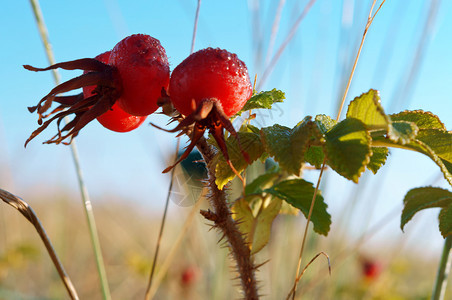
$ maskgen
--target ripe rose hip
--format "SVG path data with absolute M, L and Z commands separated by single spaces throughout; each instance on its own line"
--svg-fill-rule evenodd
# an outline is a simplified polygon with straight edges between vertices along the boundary
M 221 105 L 225 115 L 230 117 L 239 111 L 245 104 L 252 94 L 252 88 L 247 68 L 244 62 L 238 59 L 237 55 L 221 49 L 206 48 L 191 55 L 175 68 L 171 76 L 169 93 L 174 106 L 178 111 L 184 115 L 188 115 L 194 112 L 191 99 L 195 100 L 196 107 L 198 107 L 203 100 L 212 99 Z
M 167 91 L 170 77 L 170 72 L 168 60 L 164 49 L 158 40 L 150 36 L 141 34 L 136 34 L 128 37 L 119 42 L 113 49 L 109 60 L 109 64 L 115 66 L 118 70 L 121 77 L 123 91 L 121 97 L 118 101 L 118 105 L 125 111 L 132 115 L 139 116 L 145 116 L 150 114 L 157 110 L 157 99 L 161 96 L 162 88 Z
M 169 131 L 174 132 L 182 130 L 194 123 L 190 144 L 176 163 L 162 172 L 168 172 L 178 163 L 186 158 L 207 129 L 214 137 L 227 162 L 236 175 L 241 178 L 230 161 L 223 133 L 224 128 L 236 137 L 240 145 L 237 133 L 231 123 L 229 118 L 238 112 L 252 95 L 252 88 L 246 65 L 236 55 L 221 49 L 207 48 L 192 54 L 174 69 L 170 79 L 169 94 L 171 101 L 176 109 L 185 117 L 176 128 Z M 247 153 L 242 150 L 245 159 L 249 161 Z
M 116 102 L 108 111 L 97 117 L 98 122 L 106 128 L 116 132 L 128 132 L 133 130 L 139 127 L 145 120 L 147 116 L 134 116 L 127 113 L 120 108 Z M 95 90 L 97 86 L 87 86 L 83 88 L 83 93 L 85 99 L 97 93 Z M 105 63 L 109 61 L 111 51 L 107 51 L 95 57 L 95 59 Z M 89 72 L 84 71 L 84 75 Z
M 57 86 L 53 89 L 33 107 L 29 107 L 30 112 L 37 111 L 39 116 L 38 123 L 40 127 L 31 134 L 25 145 L 32 139 L 43 131 L 52 121 L 57 120 L 58 127 L 65 116 L 74 115 L 73 119 L 66 125 L 62 129 L 58 128 L 58 133 L 45 143 L 60 143 L 67 138 L 73 139 L 84 126 L 96 118 L 111 110 L 115 112 L 118 106 L 128 114 L 141 117 L 153 113 L 157 108 L 157 102 L 161 95 L 166 95 L 169 81 L 169 66 L 165 51 L 159 41 L 147 35 L 137 34 L 128 37 L 119 42 L 111 52 L 109 60 L 103 62 L 92 58 L 88 58 L 55 64 L 47 68 L 37 68 L 27 65 L 23 65 L 26 69 L 34 71 L 43 71 L 60 68 L 68 70 L 80 69 L 86 72 L 82 75 L 72 79 Z M 57 96 L 58 94 L 81 88 L 91 87 L 95 85 L 95 94 L 88 93 L 71 96 Z M 60 105 L 45 115 L 54 102 Z M 127 115 L 121 114 L 118 118 L 123 118 Z M 43 119 L 47 118 L 53 116 L 43 123 Z M 104 115 L 101 119 L 108 119 Z

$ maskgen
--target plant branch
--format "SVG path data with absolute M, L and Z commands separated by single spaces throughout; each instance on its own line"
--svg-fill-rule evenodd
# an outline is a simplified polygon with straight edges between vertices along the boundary
M 71 299 L 79 299 L 78 295 L 72 282 L 69 277 L 66 273 L 63 266 L 56 253 L 45 230 L 42 225 L 39 219 L 34 211 L 26 202 L 22 200 L 18 197 L 4 190 L 0 189 L 0 197 L 3 201 L 16 209 L 34 226 L 45 246 L 48 252 L 50 257 L 53 262 L 64 285 Z
M 258 299 L 257 282 L 255 276 L 255 271 L 256 267 L 253 262 L 251 257 L 251 253 L 242 233 L 238 229 L 237 223 L 233 218 L 227 203 L 226 194 L 225 190 L 219 190 L 215 182 L 215 167 L 212 163 L 215 154 L 212 148 L 208 144 L 203 136 L 197 143 L 197 147 L 202 155 L 208 167 L 208 178 L 207 183 L 210 191 L 209 200 L 213 210 L 201 211 L 201 214 L 207 219 L 214 222 L 214 227 L 219 229 L 227 240 L 233 257 L 236 263 L 245 299 L 250 300 Z
M 444 299 L 447 283 L 447 279 L 451 269 L 452 265 L 452 257 L 451 253 L 452 243 L 452 236 L 448 236 L 445 240 L 442 254 L 438 269 L 437 275 L 432 295 L 432 300 L 440 300 Z

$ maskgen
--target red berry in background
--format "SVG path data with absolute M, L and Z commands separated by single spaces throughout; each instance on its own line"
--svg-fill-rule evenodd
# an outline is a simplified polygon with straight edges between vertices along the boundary
M 134 116 L 127 113 L 120 108 L 116 102 L 108 111 L 97 117 L 97 119 L 101 125 L 102 125 L 106 128 L 116 132 L 128 132 L 137 128 L 146 120 L 146 116 L 138 117 L 140 116 Z M 95 90 L 96 86 L 87 86 L 83 88 L 83 93 L 85 99 L 89 97 L 96 93 Z M 107 51 L 95 57 L 95 59 L 105 63 L 109 61 L 111 51 Z M 88 73 L 86 70 L 84 74 Z
M 252 94 L 252 87 L 247 68 L 244 62 L 238 59 L 237 55 L 221 49 L 206 48 L 192 54 L 176 67 L 171 75 L 169 93 L 174 106 L 178 111 L 184 115 L 188 115 L 193 112 L 192 101 L 193 98 L 198 106 L 203 99 L 216 99 L 221 105 L 226 116 L 230 117 L 239 111 L 245 104 Z
M 197 281 L 200 276 L 200 269 L 195 266 L 186 266 L 182 271 L 181 278 L 181 282 L 184 286 L 188 286 L 191 285 Z
M 99 121 L 108 128 L 118 131 L 128 131 L 139 126 L 141 118 L 132 118 L 127 122 L 117 126 L 113 124 L 117 119 L 129 118 L 117 109 L 120 108 L 130 115 L 142 117 L 151 114 L 158 108 L 157 103 L 162 94 L 166 96 L 169 80 L 169 66 L 165 51 L 159 41 L 147 35 L 137 34 L 128 37 L 119 42 L 111 52 L 107 63 L 106 59 L 99 59 L 87 58 L 55 64 L 46 68 L 37 68 L 27 65 L 23 67 L 32 71 L 45 71 L 60 68 L 68 70 L 79 69 L 85 71 L 83 75 L 67 81 L 57 86 L 41 99 L 37 105 L 29 108 L 30 112 L 37 112 L 39 116 L 38 123 L 40 127 L 31 134 L 25 144 L 38 135 L 55 120 L 58 127 L 58 133 L 45 143 L 61 143 L 68 138 L 72 139 L 77 136 L 80 130 L 90 122 L 99 117 Z M 60 94 L 80 88 L 86 88 L 85 95 L 60 96 Z M 69 122 L 60 129 L 63 119 L 68 116 L 74 116 Z M 54 102 L 58 103 L 57 107 L 48 112 Z M 86 90 L 95 86 L 94 93 Z M 133 120 L 133 126 L 129 121 Z
M 145 116 L 150 114 L 157 110 L 157 100 L 161 96 L 162 88 L 167 91 L 170 77 L 170 72 L 169 65 L 165 50 L 158 40 L 148 35 L 136 34 L 128 37 L 119 42 L 113 49 L 110 56 L 109 64 L 114 66 L 118 69 L 121 79 L 123 90 L 121 97 L 118 101 L 118 105 L 125 111 L 136 116 Z
M 361 264 L 362 274 L 365 279 L 369 281 L 371 281 L 376 280 L 379 276 L 382 270 L 382 268 L 381 263 L 375 260 L 367 258 L 361 258 Z
M 237 140 L 245 160 L 249 162 L 248 154 L 241 147 L 238 135 L 229 119 L 241 109 L 252 95 L 252 87 L 245 63 L 238 59 L 237 55 L 221 49 L 206 48 L 192 54 L 176 67 L 171 75 L 169 90 L 169 96 L 174 107 L 185 117 L 175 129 L 168 131 L 173 132 L 184 130 L 189 126 L 194 124 L 191 136 L 191 142 L 186 150 L 175 164 L 167 168 L 163 172 L 167 172 L 180 162 L 186 158 L 207 129 L 214 138 L 227 163 L 238 177 L 243 180 L 230 161 L 224 137 L 223 129 L 228 130 Z

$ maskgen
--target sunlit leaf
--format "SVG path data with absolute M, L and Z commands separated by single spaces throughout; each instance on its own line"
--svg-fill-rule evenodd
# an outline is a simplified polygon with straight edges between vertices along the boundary
M 292 129 L 276 124 L 270 127 L 261 128 L 261 134 L 266 152 L 278 162 L 281 168 L 287 171 L 289 174 L 300 175 L 300 171 L 305 158 L 305 152 L 312 138 L 315 127 L 314 123 L 308 117 Z
M 446 161 L 452 164 L 452 132 L 434 129 L 428 129 L 426 130 L 421 130 L 418 134 L 416 138 L 424 143 L 430 147 L 441 159 Z
M 271 109 L 273 104 L 278 102 L 282 102 L 285 98 L 285 94 L 281 91 L 276 89 L 272 89 L 274 90 L 261 92 L 255 95 L 250 98 L 242 109 L 236 115 L 241 115 L 245 111 L 253 109 Z
M 251 250 L 251 254 L 254 254 L 260 251 L 268 242 L 270 238 L 271 231 L 271 227 L 274 220 L 279 213 L 281 208 L 282 200 L 277 198 L 273 198 L 269 201 L 268 205 L 258 212 L 256 219 L 257 224 L 254 229 L 254 233 Z
M 419 129 L 435 129 L 446 130 L 444 124 L 440 121 L 439 117 L 430 112 L 426 112 L 421 110 L 416 110 L 412 111 L 405 111 L 395 114 L 390 115 L 391 120 L 396 121 L 403 121 L 412 122 L 416 124 Z
M 301 211 L 307 219 L 308 216 L 315 189 L 311 183 L 301 179 L 290 179 L 278 183 L 272 187 L 264 191 L 269 193 L 287 202 Z M 331 217 L 327 211 L 327 206 L 319 190 L 316 195 L 316 199 L 311 218 L 311 221 L 314 226 L 314 230 L 318 233 L 326 236 L 330 229 L 331 221 Z
M 367 92 L 355 98 L 349 105 L 346 116 L 348 118 L 354 118 L 359 120 L 363 122 L 369 130 L 378 129 L 387 129 L 391 121 L 389 117 L 385 114 L 380 100 L 379 92 L 372 89 Z
M 400 144 L 406 144 L 414 140 L 419 130 L 415 123 L 411 122 L 401 121 L 393 121 L 389 127 L 388 133 L 388 137 L 393 141 Z
M 347 118 L 339 123 L 327 132 L 325 135 L 326 142 L 325 147 L 328 165 L 339 174 L 350 180 L 357 182 L 361 174 L 365 169 L 366 165 L 370 162 L 371 153 L 372 155 L 370 144 L 372 139 L 366 130 L 365 125 L 359 120 L 351 118 Z
M 260 158 L 264 150 L 259 135 L 252 132 L 238 132 L 239 137 L 242 148 L 247 152 L 251 161 L 252 162 Z M 221 189 L 231 180 L 236 176 L 226 161 L 221 152 L 216 155 L 217 162 L 215 170 L 216 178 L 216 183 L 219 189 Z M 226 139 L 226 143 L 230 160 L 238 172 L 242 172 L 248 164 L 238 146 L 237 140 L 234 136 L 230 136 Z
M 251 254 L 254 254 L 260 251 L 269 241 L 271 232 L 271 228 L 273 221 L 280 211 L 282 200 L 275 198 L 267 201 L 266 206 L 262 207 L 258 211 L 255 217 L 248 203 L 248 202 L 243 199 L 238 200 L 235 202 L 233 207 L 234 217 L 238 222 L 240 231 L 246 235 L 247 242 L 251 250 Z
M 367 168 L 375 174 L 376 174 L 379 169 L 385 164 L 389 152 L 388 148 L 384 147 L 371 147 L 372 152 L 372 156 L 370 157 L 370 161 L 367 165 Z
M 327 115 L 317 115 L 314 121 L 318 127 L 321 133 L 324 134 L 332 128 L 338 123 Z
M 411 150 L 427 155 L 438 165 L 445 178 L 451 186 L 452 184 L 452 159 L 451 155 L 452 149 L 452 144 L 451 133 L 441 130 L 429 129 L 427 130 L 420 130 L 415 140 L 407 144 L 402 145 L 385 138 L 376 138 L 372 141 L 373 145 L 377 146 L 394 147 Z

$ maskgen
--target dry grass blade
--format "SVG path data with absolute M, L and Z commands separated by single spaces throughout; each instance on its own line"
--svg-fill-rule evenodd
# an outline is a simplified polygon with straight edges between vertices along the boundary
M 91 241 L 93 248 L 97 269 L 99 276 L 102 294 L 104 300 L 109 300 L 111 297 L 104 263 L 94 215 L 91 202 L 85 182 L 83 177 L 78 155 L 78 151 L 75 142 L 71 142 L 71 152 L 75 168 L 81 194 L 81 198 L 86 215 Z M 40 37 L 45 48 L 46 55 L 50 64 L 53 65 L 56 63 L 49 39 L 47 29 L 38 0 L 29 0 L 32 7 L 35 19 L 40 35 Z M 57 70 L 52 69 L 54 80 L 57 86 L 60 82 L 60 76 Z M 67 117 L 63 119 L 66 124 L 70 123 Z
M 280 0 L 276 9 L 275 14 L 274 21 L 272 26 L 271 33 L 267 49 L 267 53 L 265 61 L 265 65 L 268 65 L 271 55 L 272 54 L 274 45 L 279 28 L 282 12 L 283 8 L 285 4 L 286 0 Z
M 171 175 L 170 184 L 168 190 L 167 197 L 166 201 L 160 228 L 159 235 L 155 251 L 154 258 L 148 283 L 145 294 L 145 299 L 152 299 L 153 295 L 154 295 L 159 283 L 153 285 L 153 278 L 156 266 L 159 250 L 167 215 L 169 202 L 170 197 L 173 186 L 174 181 L 174 177 L 175 167 L 171 171 Z M 193 33 L 190 54 L 194 53 L 196 39 L 197 27 L 198 27 L 199 15 L 201 4 L 201 0 L 198 0 L 194 23 Z M 175 154 L 174 162 L 177 162 L 178 158 L 178 153 L 180 145 L 180 136 L 178 136 Z M 154 290 L 151 290 L 151 287 L 154 287 Z
M 313 5 L 317 0 L 310 0 L 306 5 L 302 12 L 296 20 L 286 38 L 280 46 L 278 50 L 266 68 L 259 82 L 258 87 L 259 91 L 273 70 L 282 54 L 295 35 L 297 31 L 300 24 L 310 10 Z
M 346 88 L 342 97 L 336 120 L 337 121 L 339 120 L 342 112 L 349 89 L 352 81 L 357 64 L 364 44 L 365 39 L 367 35 L 369 29 L 375 17 L 379 11 L 382 7 L 386 0 L 383 0 L 377 10 L 373 14 L 373 10 L 377 0 L 373 0 L 373 2 L 369 13 L 368 20 L 365 27 L 359 48 L 353 65 L 352 70 L 347 83 Z
M 291 295 L 295 292 L 296 286 L 296 285 L 303 275 L 309 266 L 321 255 L 325 256 L 327 260 L 328 264 L 328 267 L 329 275 L 331 275 L 331 266 L 329 257 L 324 251 L 320 252 L 312 258 L 299 275 L 296 279 L 296 282 L 293 287 L 286 299 L 289 299 Z
M 71 299 L 79 299 L 76 291 L 70 279 L 66 273 L 63 266 L 58 257 L 46 233 L 46 232 L 37 216 L 31 207 L 24 201 L 18 197 L 4 190 L 0 189 L 0 197 L 3 201 L 16 209 L 34 226 L 45 245 L 46 248 L 66 288 Z
M 150 289 L 148 294 L 148 298 L 151 299 L 155 296 L 156 293 L 170 266 L 182 242 L 198 211 L 200 206 L 205 198 L 205 189 L 204 189 L 196 203 L 191 210 L 183 226 L 173 244 L 173 245 L 159 269 L 159 272 L 156 274 L 155 279 Z
M 298 286 L 299 277 L 298 273 L 299 274 L 302 258 L 306 242 L 307 235 L 308 233 L 309 223 L 311 219 L 312 214 L 320 184 L 325 168 L 326 160 L 326 156 L 323 161 L 322 166 L 316 186 L 311 203 L 310 208 L 308 215 L 304 233 L 298 261 L 295 279 L 294 283 L 294 287 L 289 294 L 289 298 L 291 294 L 293 295 L 293 299 L 295 299 L 297 284 Z
M 156 246 L 152 265 L 150 274 L 145 294 L 145 300 L 149 300 L 152 299 L 151 290 L 152 285 L 153 287 L 153 282 L 154 274 L 159 253 L 161 241 L 162 240 L 164 228 L 166 223 L 166 219 L 168 211 L 169 203 L 171 192 L 173 188 L 175 168 L 172 168 L 171 173 L 170 185 L 169 185 L 163 214 Z M 180 136 L 177 140 L 177 142 L 175 154 L 174 161 L 177 161 L 178 155 L 178 150 L 180 146 Z
M 359 48 L 353 65 L 352 70 L 347 83 L 340 105 L 336 119 L 337 122 L 340 118 L 341 114 L 350 86 L 360 55 L 367 33 L 375 17 L 382 7 L 386 0 L 382 0 L 382 1 L 377 10 L 374 13 L 374 8 L 377 0 L 373 0 L 369 13 L 368 19 L 365 27 Z M 299 275 L 298 275 L 300 268 L 302 259 L 302 255 L 304 250 L 306 239 L 307 234 L 312 211 L 315 203 L 316 197 L 320 184 L 323 173 L 326 163 L 326 156 L 323 162 L 311 204 L 310 210 L 308 215 L 306 224 L 302 243 L 299 256 L 298 263 L 293 290 L 289 293 L 288 297 L 289 299 L 291 294 L 294 300 L 296 295 L 296 290 L 299 279 Z

